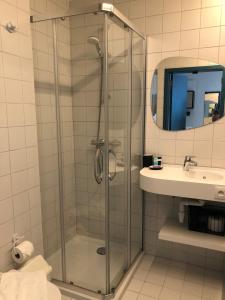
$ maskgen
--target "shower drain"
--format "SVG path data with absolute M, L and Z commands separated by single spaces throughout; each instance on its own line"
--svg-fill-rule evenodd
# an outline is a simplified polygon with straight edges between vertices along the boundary
M 106 248 L 104 247 L 99 247 L 99 249 L 98 247 L 96 251 L 97 253 L 97 254 L 101 255 L 105 255 L 106 253 Z

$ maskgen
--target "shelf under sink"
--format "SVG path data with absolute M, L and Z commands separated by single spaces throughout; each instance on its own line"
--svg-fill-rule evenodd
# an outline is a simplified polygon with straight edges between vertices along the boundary
M 168 220 L 164 226 L 161 229 L 158 236 L 160 240 L 163 240 L 182 244 L 194 246 L 212 250 L 220 251 L 221 252 L 225 252 L 225 238 L 224 236 L 220 236 L 204 233 L 197 232 L 188 230 L 188 228 L 186 228 L 184 224 L 180 224 L 178 221 L 174 220 Z

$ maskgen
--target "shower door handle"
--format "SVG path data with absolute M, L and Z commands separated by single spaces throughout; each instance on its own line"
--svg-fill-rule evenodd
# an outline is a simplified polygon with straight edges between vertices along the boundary
M 101 183 L 103 179 L 103 152 L 101 148 L 97 148 L 96 151 L 94 163 L 94 175 L 95 179 L 98 184 L 102 184 Z
M 109 151 L 109 154 L 112 154 L 114 161 L 114 172 L 109 172 L 108 177 L 110 181 L 114 181 L 113 180 L 117 174 L 116 165 L 117 167 L 117 159 L 116 154 L 111 148 Z

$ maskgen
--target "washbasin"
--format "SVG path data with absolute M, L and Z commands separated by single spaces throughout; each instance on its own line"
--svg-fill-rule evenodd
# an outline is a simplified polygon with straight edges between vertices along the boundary
M 152 170 L 148 168 L 143 168 L 140 172 L 140 186 L 144 191 L 151 192 L 157 194 L 167 195 L 204 200 L 225 202 L 225 169 L 214 168 L 200 167 L 192 167 L 187 171 L 184 170 L 182 165 L 164 165 L 163 170 Z
M 184 172 L 185 176 L 187 176 L 189 178 L 201 180 L 208 181 L 219 181 L 224 179 L 223 175 L 220 174 L 215 172 L 203 171 L 192 169 L 193 170 L 185 171 Z

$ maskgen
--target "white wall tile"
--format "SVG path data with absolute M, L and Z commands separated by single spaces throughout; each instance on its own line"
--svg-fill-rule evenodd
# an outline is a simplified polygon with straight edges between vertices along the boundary
M 182 10 L 187 10 L 201 8 L 201 0 L 193 0 L 185 1 L 187 0 L 182 0 Z
M 5 199 L 1 201 L 0 202 L 0 224 L 1 224 L 5 223 L 13 218 L 13 209 L 12 200 L 10 198 L 6 198 L 8 199 Z
M 4 73 L 5 77 L 13 79 L 21 79 L 21 71 L 20 60 L 18 56 L 13 55 L 5 53 L 3 55 L 3 63 Z
M 182 50 L 187 49 L 191 49 L 198 48 L 199 46 L 199 30 L 197 29 L 195 30 L 191 30 L 181 31 L 181 36 L 180 49 Z
M 9 175 L 5 175 L 7 176 L 1 176 L 0 179 L 0 200 L 5 200 L 3 199 L 7 198 L 11 196 L 11 179 Z
M 0 103 L 0 127 L 7 127 L 7 108 L 6 104 L 2 103 Z
M 146 19 L 146 34 L 150 34 L 150 35 L 154 34 L 158 34 L 162 33 L 163 29 L 163 19 L 161 15 L 156 15 L 158 16 L 154 16 L 147 18 Z
M 11 168 L 12 172 L 15 172 L 23 170 L 27 168 L 27 154 L 26 149 L 20 149 L 18 150 L 10 151 L 10 158 Z
M 10 34 L 1 27 L 0 32 L 0 137 L 1 141 L 0 146 L 0 244 L 1 250 L 0 269 L 3 271 L 11 267 L 12 261 L 9 250 L 11 249 L 12 234 L 16 231 L 20 234 L 25 233 L 27 237 L 31 238 L 30 209 L 30 201 L 35 198 L 28 194 L 33 191 L 29 183 L 28 177 L 30 173 L 28 168 L 34 166 L 38 168 L 36 124 L 36 120 L 34 104 L 33 64 L 29 17 L 30 13 L 30 4 L 28 0 L 8 1 L 2 0 L 0 3 L 0 23 L 4 24 L 10 21 L 17 26 L 18 30 L 16 34 Z M 39 229 L 39 239 L 35 245 L 38 249 L 42 249 L 42 240 L 40 236 L 42 233 Z M 35 203 L 40 205 L 40 194 L 36 193 Z M 34 126 L 35 130 L 25 130 L 25 124 Z M 36 222 L 40 228 L 41 222 L 41 214 Z M 36 188 L 39 189 L 38 180 L 35 180 Z M 32 144 L 34 148 L 28 148 Z M 34 174 L 39 174 L 36 170 Z M 32 109 L 29 105 L 33 104 Z
M 212 153 L 212 141 L 195 141 L 194 144 L 194 155 L 200 158 L 200 159 L 203 158 L 210 158 Z
M 206 8 L 202 9 L 201 14 L 201 27 L 206 27 L 219 26 L 220 24 L 221 11 L 221 7 L 213 7 L 209 8 Z
M 0 155 L 0 176 L 9 174 L 10 172 L 10 166 L 9 153 L 7 152 L 1 152 Z
M 1 139 L 0 148 L 0 152 L 3 152 L 9 150 L 9 144 L 8 133 L 8 129 L 6 128 L 0 128 L 0 141 Z
M 9 128 L 9 140 L 10 150 L 19 149 L 17 148 L 22 148 L 24 147 L 26 143 L 25 138 L 25 128 L 23 127 L 13 127 Z
M 164 14 L 163 17 L 163 32 L 173 32 L 178 31 L 180 30 L 181 18 L 181 13 L 179 12 L 180 13 L 176 13 Z M 157 33 L 159 33 L 158 31 Z
M 201 14 L 200 10 L 196 9 L 198 10 L 191 10 L 183 11 L 181 17 L 181 30 L 185 30 L 196 29 L 200 27 Z
M 29 192 L 27 192 L 27 191 L 20 194 L 18 194 L 12 197 L 13 204 L 14 216 L 17 216 L 22 214 L 30 210 L 29 201 Z
M 202 7 L 207 7 L 221 5 L 222 1 L 221 3 L 221 0 L 202 0 Z
M 163 34 L 163 38 L 162 49 L 163 52 L 179 50 L 180 42 L 180 32 L 174 32 L 172 33 L 167 33 Z
M 220 27 L 211 27 L 207 28 L 200 29 L 200 47 L 210 47 L 217 46 L 219 45 L 220 33 Z
M 181 9 L 181 0 L 165 0 L 164 3 L 164 13 L 173 12 L 180 11 Z
M 150 0 L 146 1 L 146 14 L 147 16 L 154 15 L 162 14 L 163 12 L 163 0 L 156 1 L 154 0 Z
M 0 247 L 2 247 L 11 242 L 13 233 L 14 233 L 14 225 L 12 220 L 8 221 L 10 222 L 2 223 L 4 224 L 0 225 L 0 237 L 1 235 L 0 243 Z

